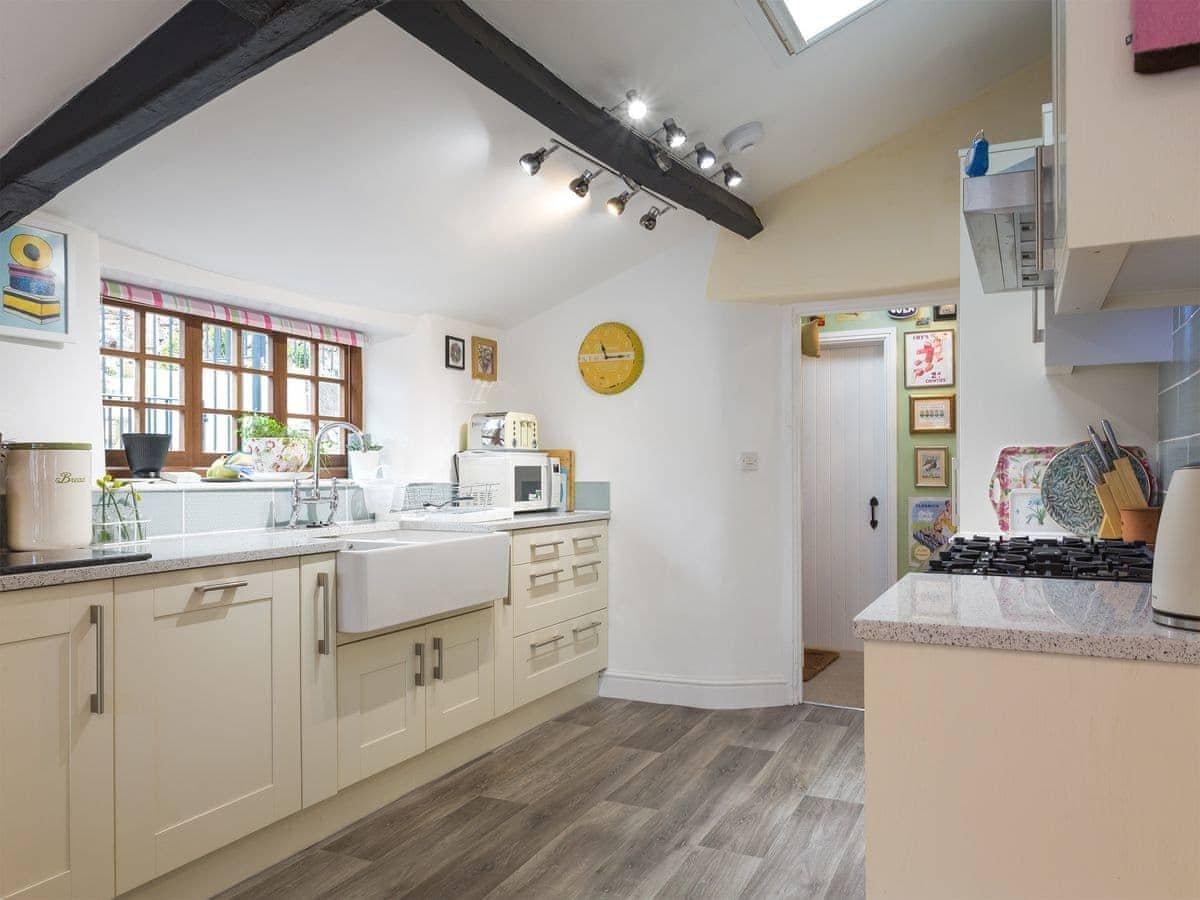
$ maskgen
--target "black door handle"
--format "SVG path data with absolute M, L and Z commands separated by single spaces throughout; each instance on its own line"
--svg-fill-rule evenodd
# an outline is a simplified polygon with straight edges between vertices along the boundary
M 869 502 L 870 512 L 870 518 L 869 522 L 870 526 L 873 530 L 877 529 L 879 523 L 876 515 L 879 502 L 877 497 L 872 496 Z

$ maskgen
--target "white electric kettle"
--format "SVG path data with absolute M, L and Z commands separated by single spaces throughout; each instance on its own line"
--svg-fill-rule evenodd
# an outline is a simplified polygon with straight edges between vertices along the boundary
M 1156 541 L 1151 593 L 1153 620 L 1158 624 L 1200 632 L 1200 466 L 1188 466 L 1175 470 L 1164 503 Z

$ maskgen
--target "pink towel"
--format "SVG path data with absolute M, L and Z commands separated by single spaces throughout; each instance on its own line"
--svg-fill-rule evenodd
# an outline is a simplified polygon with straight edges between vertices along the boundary
M 1130 0 L 1130 13 L 1135 72 L 1154 73 L 1200 64 L 1200 0 Z

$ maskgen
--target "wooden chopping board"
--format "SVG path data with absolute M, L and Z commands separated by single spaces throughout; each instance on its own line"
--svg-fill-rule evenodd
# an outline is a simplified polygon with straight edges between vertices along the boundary
M 576 480 L 575 451 L 565 449 L 552 449 L 543 451 L 551 458 L 559 460 L 560 464 L 567 468 L 568 478 L 566 511 L 571 512 L 575 511 L 575 488 Z

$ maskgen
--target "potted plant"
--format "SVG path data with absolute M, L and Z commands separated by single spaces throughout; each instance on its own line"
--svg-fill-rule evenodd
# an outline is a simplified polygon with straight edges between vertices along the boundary
M 310 436 L 301 431 L 290 429 L 271 416 L 247 414 L 241 417 L 239 424 L 243 449 L 253 457 L 255 471 L 282 473 L 303 471 L 311 460 L 312 446 Z
M 377 477 L 380 468 L 382 445 L 374 442 L 369 433 L 364 433 L 361 437 L 356 434 L 351 434 L 347 441 L 348 468 L 350 477 L 356 481 L 373 479 Z

